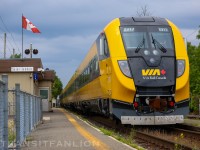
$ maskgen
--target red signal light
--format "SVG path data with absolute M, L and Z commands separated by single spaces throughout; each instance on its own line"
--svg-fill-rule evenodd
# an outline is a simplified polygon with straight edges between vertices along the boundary
M 170 101 L 169 104 L 170 107 L 174 107 L 174 104 L 176 104 L 172 101 Z
M 134 102 L 133 106 L 134 104 L 134 108 L 136 108 L 137 109 L 139 105 L 138 102 Z

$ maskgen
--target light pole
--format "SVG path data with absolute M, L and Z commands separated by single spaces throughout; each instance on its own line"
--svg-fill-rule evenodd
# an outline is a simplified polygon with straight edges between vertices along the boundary
M 26 49 L 25 52 L 26 55 L 30 54 L 30 58 L 32 58 L 32 54 L 36 54 L 34 55 L 38 54 L 38 50 L 36 49 L 32 49 L 32 42 L 30 45 L 30 49 Z

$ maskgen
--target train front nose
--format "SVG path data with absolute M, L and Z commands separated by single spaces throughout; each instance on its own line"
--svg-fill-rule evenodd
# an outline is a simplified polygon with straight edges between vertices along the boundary
M 121 30 L 127 56 L 128 63 L 133 81 L 136 88 L 136 93 L 135 98 L 133 101 L 136 107 L 137 112 L 145 113 L 158 112 L 168 112 L 174 109 L 175 105 L 172 107 L 169 105 L 175 102 L 174 97 L 175 90 L 176 72 L 176 60 L 175 55 L 173 38 L 170 26 L 158 26 L 142 26 L 122 27 Z
M 175 78 L 175 58 L 173 57 L 160 57 L 160 60 L 159 60 L 153 57 L 148 57 L 149 58 L 141 57 L 130 57 L 132 58 L 128 58 L 128 60 L 131 72 L 135 85 L 137 89 L 137 94 L 141 96 L 169 96 L 173 94 L 174 94 Z M 154 58 L 155 62 L 155 63 L 150 64 L 153 58 Z
M 128 59 L 129 64 L 134 83 L 135 83 L 136 89 L 137 89 L 135 98 L 134 103 L 138 103 L 138 107 L 137 108 L 133 107 L 140 113 L 162 112 L 170 112 L 174 110 L 174 106 L 175 80 L 175 58 L 173 57 L 159 57 L 159 59 L 151 56 L 152 57 L 133 57 Z M 150 61 L 153 57 L 155 61 Z
M 127 61 L 124 61 L 126 65 L 130 69 L 126 69 L 129 74 L 130 71 L 130 76 L 124 73 L 127 77 L 132 78 L 133 82 L 134 89 L 133 91 L 134 97 L 132 105 L 133 110 L 131 115 L 129 112 L 122 115 L 121 118 L 123 124 L 131 124 L 135 125 L 137 124 L 141 125 L 148 124 L 166 124 L 183 123 L 183 114 L 188 114 L 188 101 L 182 103 L 182 99 L 187 97 L 187 89 L 189 88 L 189 84 L 183 80 L 188 78 L 184 73 L 187 66 L 187 62 L 184 58 L 180 51 L 185 48 L 181 44 L 181 37 L 177 36 L 174 31 L 174 26 L 168 21 L 164 19 L 150 18 L 137 18 L 127 19 L 121 18 L 120 22 L 121 24 L 120 29 L 124 46 L 125 52 L 126 50 Z M 186 85 L 184 87 L 180 85 Z M 186 93 L 184 97 L 184 93 Z
M 171 96 L 174 94 L 174 90 L 176 77 L 176 60 L 175 55 L 173 38 L 171 28 L 168 26 L 154 25 L 156 26 L 129 26 L 121 27 L 121 31 L 124 43 L 128 61 L 129 66 L 133 80 L 137 90 L 136 96 Z

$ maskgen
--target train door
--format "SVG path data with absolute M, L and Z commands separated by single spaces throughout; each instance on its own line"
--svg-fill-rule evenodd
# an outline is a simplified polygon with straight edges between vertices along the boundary
M 106 37 L 104 33 L 103 33 L 98 37 L 97 41 L 98 40 L 97 46 L 98 48 L 99 59 L 100 77 L 100 81 L 101 87 L 103 94 L 103 98 L 102 96 L 100 100 L 99 98 L 99 105 L 102 105 L 98 107 L 102 108 L 101 109 L 101 112 L 105 114 L 105 115 L 109 115 L 109 110 L 110 112 L 109 106 L 110 108 L 110 103 L 109 99 L 110 99 L 112 93 L 111 88 L 111 84 L 112 80 L 111 76 L 112 72 L 111 65 L 111 61 L 110 56 L 108 43 Z
M 103 88 L 104 98 L 106 99 L 110 97 L 111 95 L 111 72 L 112 74 L 111 67 L 111 63 L 109 51 L 107 40 L 105 34 L 101 34 L 99 40 L 99 44 L 98 48 L 99 58 L 100 74 L 101 75 L 100 79 L 102 90 Z

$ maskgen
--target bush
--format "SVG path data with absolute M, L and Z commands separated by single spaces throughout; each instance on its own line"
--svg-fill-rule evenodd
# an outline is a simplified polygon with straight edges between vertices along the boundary
M 196 115 L 199 114 L 199 104 L 200 96 L 198 96 L 194 95 L 196 96 L 191 96 L 190 107 L 190 112 Z

